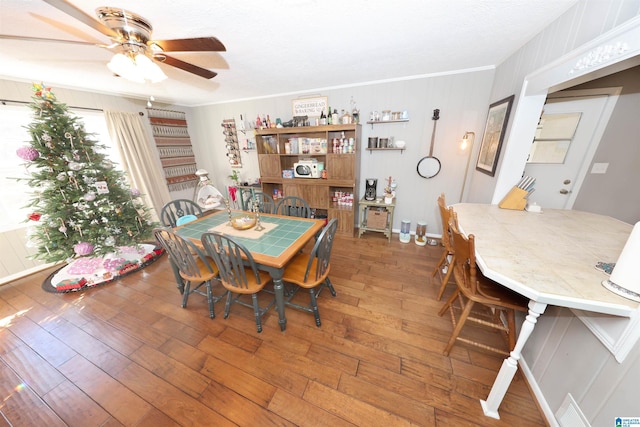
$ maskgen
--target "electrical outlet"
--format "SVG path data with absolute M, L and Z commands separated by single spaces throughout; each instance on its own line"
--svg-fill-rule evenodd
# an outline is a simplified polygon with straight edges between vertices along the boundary
M 592 167 L 591 172 L 593 174 L 605 174 L 609 165 L 609 163 L 594 163 Z

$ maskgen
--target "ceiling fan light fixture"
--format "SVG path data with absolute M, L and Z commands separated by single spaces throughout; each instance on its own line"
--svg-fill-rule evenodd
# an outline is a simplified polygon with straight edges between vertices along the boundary
M 144 78 L 137 73 L 135 65 L 133 61 L 130 57 L 126 55 L 121 53 L 116 53 L 107 65 L 110 71 L 119 76 L 131 81 L 138 83 L 144 83 Z
M 167 78 L 167 77 L 157 64 L 153 63 L 145 54 L 138 53 L 138 54 L 129 53 L 125 54 L 117 52 L 107 65 L 110 70 L 115 74 L 120 76 L 128 80 L 138 83 L 143 83 L 147 81 L 154 83 L 159 82 Z
M 153 62 L 150 58 L 143 54 L 137 54 L 135 57 L 135 61 L 136 67 L 141 73 L 145 79 L 153 83 L 156 83 L 166 79 L 167 77 L 157 64 Z

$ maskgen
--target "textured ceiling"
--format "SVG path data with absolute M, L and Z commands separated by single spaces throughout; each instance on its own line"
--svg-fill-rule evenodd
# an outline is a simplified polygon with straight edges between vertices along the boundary
M 497 65 L 570 7 L 577 0 L 348 0 L 219 0 L 214 2 L 187 0 L 153 0 L 121 1 L 72 0 L 73 4 L 92 17 L 99 6 L 123 7 L 144 17 L 154 26 L 153 39 L 163 39 L 214 36 L 225 44 L 227 51 L 218 53 L 180 53 L 178 58 L 219 73 L 213 79 L 207 80 L 168 66 L 162 66 L 169 79 L 157 84 L 136 84 L 115 76 L 105 66 L 114 54 L 106 49 L 93 46 L 0 39 L 0 77 L 14 80 L 43 82 L 50 86 L 68 87 L 141 98 L 153 96 L 159 101 L 191 106 L 281 94 L 316 92 L 320 89 Z M 107 44 L 110 39 L 41 0 L 0 0 L 0 34 L 85 41 Z

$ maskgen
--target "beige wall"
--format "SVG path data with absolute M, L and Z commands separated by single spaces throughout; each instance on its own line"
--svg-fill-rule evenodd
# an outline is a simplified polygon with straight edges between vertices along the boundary
M 438 236 L 442 233 L 436 199 L 443 191 L 451 203 L 458 203 L 468 160 L 471 155 L 471 168 L 475 167 L 476 152 L 460 152 L 459 145 L 465 131 L 472 131 L 479 135 L 483 129 L 494 72 L 491 68 L 459 72 L 398 81 L 321 91 L 321 96 L 328 96 L 330 106 L 340 109 L 349 108 L 352 96 L 360 110 L 363 123 L 368 120 L 370 112 L 388 109 L 395 111 L 408 110 L 410 122 L 374 125 L 362 123 L 362 141 L 365 145 L 369 136 L 390 137 L 407 141 L 405 151 L 369 152 L 362 148 L 360 171 L 360 194 L 364 194 L 365 178 L 378 178 L 378 193 L 382 194 L 385 179 L 391 175 L 398 183 L 393 229 L 398 232 L 402 219 L 410 219 L 413 231 L 418 221 L 427 221 L 427 234 Z M 269 114 L 272 120 L 279 117 L 286 121 L 291 118 L 292 99 L 312 95 L 301 94 L 193 108 L 188 115 L 190 134 L 200 166 L 207 169 L 215 185 L 222 191 L 230 182 L 227 176 L 232 172 L 225 154 L 221 120 L 235 118 L 237 122 L 241 114 L 253 122 L 258 114 Z M 432 119 L 434 109 L 440 109 L 440 117 L 437 124 L 433 154 L 440 159 L 442 166 L 440 173 L 432 179 L 421 178 L 416 171 L 418 161 L 428 154 L 434 123 Z M 243 167 L 239 171 L 243 180 L 259 177 L 256 152 L 241 152 Z M 241 146 L 244 137 L 254 138 L 250 129 L 246 135 L 240 135 Z M 476 150 L 480 143 L 476 140 Z

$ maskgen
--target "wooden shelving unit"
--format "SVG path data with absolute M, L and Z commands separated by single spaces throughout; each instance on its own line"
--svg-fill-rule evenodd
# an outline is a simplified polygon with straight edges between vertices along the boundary
M 337 125 L 259 129 L 255 133 L 261 182 L 263 191 L 272 195 L 279 190 L 285 196 L 298 196 L 304 198 L 309 204 L 311 208 L 316 209 L 316 214 L 326 214 L 329 219 L 338 218 L 338 233 L 354 236 L 358 210 L 359 170 L 361 146 L 361 126 L 357 124 L 341 124 Z M 283 178 L 282 170 L 291 170 L 300 159 L 314 159 L 323 163 L 327 178 Z M 343 132 L 346 139 L 354 138 L 353 153 L 334 152 L 333 140 L 342 138 Z M 310 152 L 304 154 L 300 149 L 300 139 L 312 143 Z M 351 206 L 336 198 L 336 195 L 350 194 L 352 199 Z M 297 144 L 298 150 L 293 150 L 293 144 Z M 289 153 L 285 149 L 285 145 L 289 145 Z

